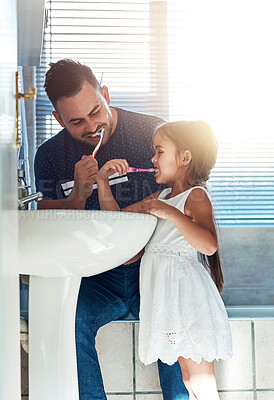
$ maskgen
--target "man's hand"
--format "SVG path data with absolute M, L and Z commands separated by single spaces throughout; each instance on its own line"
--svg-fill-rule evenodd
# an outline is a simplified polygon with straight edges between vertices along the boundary
M 98 164 L 95 158 L 91 156 L 84 155 L 80 161 L 75 164 L 74 175 L 74 186 L 73 190 L 74 192 L 74 196 L 81 201 L 86 201 L 88 197 L 92 194 L 93 190 L 93 184 L 97 181 L 98 168 Z
M 128 162 L 124 159 L 114 159 L 109 161 L 105 164 L 103 166 L 99 171 L 97 177 L 102 180 L 107 180 L 109 176 L 113 175 L 114 173 L 118 172 L 120 176 L 124 174 L 128 171 L 129 167 Z

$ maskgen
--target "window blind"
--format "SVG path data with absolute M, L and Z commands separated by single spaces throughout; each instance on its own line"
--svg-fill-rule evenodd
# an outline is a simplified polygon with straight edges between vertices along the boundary
M 64 57 L 75 58 L 91 67 L 98 80 L 110 88 L 111 105 L 162 116 L 168 120 L 187 119 L 203 119 L 210 123 L 217 137 L 219 144 L 218 160 L 209 180 L 209 187 L 213 195 L 216 218 L 219 224 L 274 224 L 274 124 L 271 117 L 273 112 L 272 94 L 274 90 L 273 65 L 270 48 L 274 30 L 270 12 L 271 2 L 267 0 L 263 3 L 231 0 L 224 2 L 210 0 L 206 2 L 185 0 L 151 1 L 100 1 L 50 0 L 47 4 L 49 12 L 49 25 L 46 30 L 41 67 L 37 68 L 37 146 L 59 131 L 60 127 L 51 116 L 52 107 L 43 90 L 44 76 L 50 62 Z
M 99 82 L 109 87 L 111 99 L 111 104 L 140 112 L 148 112 L 168 118 L 167 49 L 166 43 L 167 37 L 166 2 L 155 3 L 144 0 L 140 1 L 98 1 L 52 0 L 47 3 L 49 18 L 48 26 L 46 30 L 41 65 L 37 70 L 38 99 L 37 104 L 37 146 L 59 130 L 59 126 L 50 115 L 51 106 L 43 89 L 44 76 L 50 62 L 55 62 L 62 58 L 74 58 L 90 66 Z
M 209 184 L 215 204 L 217 218 L 221 224 L 274 224 L 274 146 L 273 99 L 274 81 L 273 74 L 274 60 L 270 50 L 274 33 L 274 28 L 271 18 L 272 5 L 270 0 L 264 2 L 243 0 L 221 1 L 217 0 L 197 1 L 183 0 L 179 2 L 175 0 L 168 0 L 168 55 L 169 105 L 170 119 L 203 119 L 210 123 L 218 139 L 219 151 L 217 162 L 210 179 Z

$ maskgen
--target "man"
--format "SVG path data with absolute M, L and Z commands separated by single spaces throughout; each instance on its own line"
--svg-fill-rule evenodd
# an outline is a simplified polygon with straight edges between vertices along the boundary
M 161 118 L 132 112 L 109 106 L 110 102 L 107 86 L 101 88 L 89 67 L 73 61 L 65 59 L 52 64 L 46 75 L 45 90 L 55 109 L 52 114 L 64 129 L 39 147 L 35 160 L 35 170 L 37 190 L 43 192 L 44 198 L 39 204 L 39 208 L 100 209 L 95 182 L 98 170 L 106 161 L 115 158 L 126 158 L 130 166 L 146 168 L 151 167 L 152 147 L 152 135 L 157 126 L 163 122 Z M 130 311 L 138 318 L 139 310 L 139 260 L 128 265 L 122 265 L 110 271 L 95 276 L 82 279 L 76 314 L 76 344 L 80 400 L 106 400 L 101 373 L 95 346 L 95 337 L 99 328 L 109 322 L 121 317 Z M 110 182 L 114 195 L 120 207 L 123 208 L 146 197 L 160 188 L 151 174 L 137 174 L 122 176 L 111 176 Z M 179 400 L 188 399 L 187 391 L 183 384 L 179 365 L 168 366 L 159 361 L 158 365 L 161 386 L 165 400 Z M 93 149 L 99 141 L 97 134 L 103 127 L 105 131 L 103 140 L 95 160 L 91 155 Z

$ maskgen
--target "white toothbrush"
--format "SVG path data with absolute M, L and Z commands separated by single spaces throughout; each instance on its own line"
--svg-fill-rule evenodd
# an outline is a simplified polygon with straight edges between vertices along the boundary
M 100 135 L 100 139 L 98 143 L 94 149 L 92 153 L 92 155 L 94 158 L 96 154 L 99 149 L 104 135 L 104 130 L 105 132 L 104 128 L 97 134 Z

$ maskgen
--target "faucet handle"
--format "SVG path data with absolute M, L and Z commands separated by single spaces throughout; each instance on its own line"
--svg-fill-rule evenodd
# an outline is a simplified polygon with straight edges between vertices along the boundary
M 44 195 L 40 192 L 36 192 L 38 193 L 31 194 L 25 197 L 21 198 L 18 199 L 18 209 L 20 210 L 24 210 L 26 209 L 26 205 L 33 201 L 39 202 L 38 201 L 42 200 L 43 196 Z

